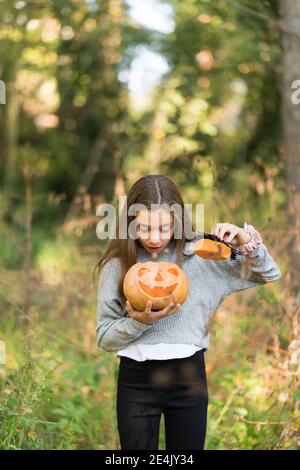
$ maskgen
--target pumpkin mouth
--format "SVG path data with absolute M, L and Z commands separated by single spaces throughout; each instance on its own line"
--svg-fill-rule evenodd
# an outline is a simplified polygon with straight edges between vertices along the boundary
M 178 284 L 178 283 L 168 286 L 155 286 L 151 287 L 147 285 L 140 281 L 139 280 L 139 284 L 145 293 L 152 297 L 161 297 L 170 296 L 174 291 Z

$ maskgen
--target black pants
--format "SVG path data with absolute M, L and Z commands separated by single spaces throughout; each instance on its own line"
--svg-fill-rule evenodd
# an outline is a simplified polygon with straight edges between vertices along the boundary
M 161 413 L 164 413 L 165 428 L 166 450 L 203 450 L 205 441 L 207 417 L 208 396 L 204 355 L 204 350 L 200 350 L 191 356 L 184 358 L 161 360 L 148 360 L 141 362 L 125 357 L 121 357 L 118 374 L 117 395 L 117 417 L 120 442 L 122 450 L 158 450 L 159 442 L 159 433 Z

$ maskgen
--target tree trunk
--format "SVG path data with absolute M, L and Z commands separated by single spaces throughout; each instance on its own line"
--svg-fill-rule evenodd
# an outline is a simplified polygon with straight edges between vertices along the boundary
M 297 311 L 299 308 L 299 303 L 300 250 L 300 102 L 298 105 L 292 98 L 294 91 L 292 87 L 293 82 L 300 79 L 300 0 L 281 0 L 282 55 L 282 108 L 283 130 L 283 157 L 285 161 L 286 173 L 286 185 L 288 198 L 287 213 L 287 227 L 288 231 L 291 235 L 291 240 L 288 257 L 291 269 L 290 286 L 293 290 L 295 297 Z
M 7 189 L 10 189 L 12 183 L 15 177 L 17 161 L 17 152 L 18 132 L 19 110 L 19 100 L 18 93 L 15 87 L 19 65 L 16 61 L 12 75 L 8 84 L 7 85 L 7 90 L 6 119 L 6 159 L 4 183 Z

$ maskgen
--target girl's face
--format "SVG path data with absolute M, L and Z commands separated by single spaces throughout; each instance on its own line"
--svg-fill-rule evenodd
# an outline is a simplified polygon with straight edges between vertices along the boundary
M 164 209 L 159 209 L 157 210 L 143 210 L 138 212 L 136 218 L 138 239 L 143 247 L 152 255 L 154 256 L 165 248 L 174 234 L 174 218 L 171 213 Z

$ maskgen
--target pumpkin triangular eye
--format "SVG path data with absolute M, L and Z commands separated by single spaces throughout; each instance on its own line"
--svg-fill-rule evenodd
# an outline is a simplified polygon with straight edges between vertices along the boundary
M 178 272 L 176 268 L 170 268 L 169 267 L 168 272 L 170 272 L 176 276 L 178 275 Z
M 138 272 L 138 275 L 141 276 L 146 272 L 150 272 L 151 271 L 147 268 L 146 268 L 142 267 L 144 268 L 140 268 Z

